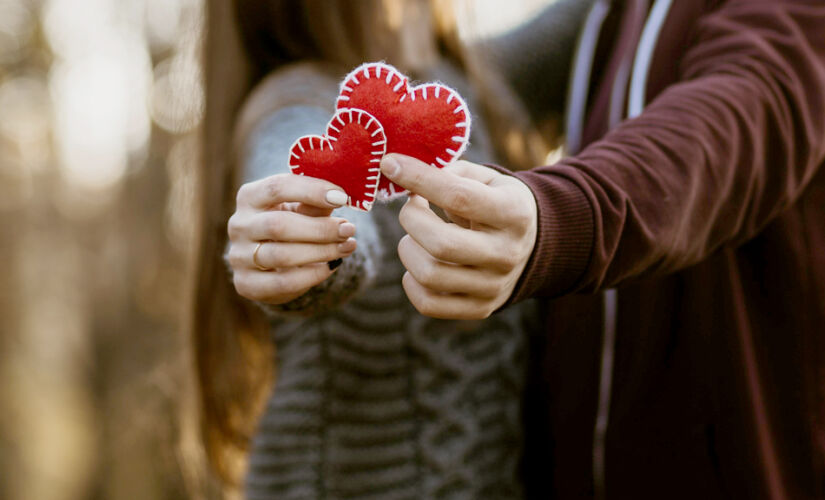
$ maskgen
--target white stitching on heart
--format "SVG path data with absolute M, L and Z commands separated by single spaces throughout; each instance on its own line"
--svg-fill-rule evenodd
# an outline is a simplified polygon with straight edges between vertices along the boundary
M 357 123 L 363 126 L 367 132 L 371 132 L 371 138 L 380 134 L 379 140 L 371 144 L 370 154 L 378 157 L 370 159 L 370 163 L 379 163 L 386 151 L 386 137 L 383 132 L 383 128 L 378 120 L 369 113 L 363 110 L 351 108 L 342 108 L 337 110 L 335 115 L 331 119 L 327 126 L 327 135 L 322 137 L 315 135 L 300 137 L 293 144 L 290 150 L 288 166 L 293 174 L 304 175 L 303 171 L 296 174 L 295 170 L 300 168 L 301 155 L 296 153 L 295 148 L 300 149 L 301 153 L 305 153 L 307 149 L 316 149 L 324 150 L 325 144 L 333 151 L 333 143 L 338 141 L 337 134 L 341 133 L 340 129 L 336 127 L 333 122 L 340 123 L 342 128 L 348 123 Z M 357 201 L 353 204 L 352 196 L 348 196 L 348 205 L 353 208 L 366 211 L 370 210 L 377 195 L 377 187 L 380 180 L 380 169 L 377 164 L 368 169 L 369 176 L 364 180 L 375 182 L 363 185 L 368 190 L 364 192 L 364 197 L 369 199 Z M 365 126 L 361 123 L 365 117 L 367 121 Z M 346 123 L 342 117 L 346 117 Z
M 403 102 L 408 97 L 413 102 L 417 97 L 416 92 L 420 90 L 419 98 L 427 99 L 431 96 L 427 91 L 428 86 L 432 88 L 434 97 L 440 100 L 442 88 L 446 93 L 445 102 L 451 104 L 455 103 L 452 114 L 463 115 L 464 120 L 455 124 L 456 129 L 461 129 L 450 139 L 459 146 L 454 149 L 445 147 L 446 161 L 440 157 L 436 157 L 436 162 L 443 166 L 450 164 L 459 157 L 466 149 L 469 142 L 471 119 L 467 105 L 458 93 L 449 87 L 439 83 L 425 83 L 411 89 L 408 78 L 392 66 L 382 62 L 364 63 L 350 72 L 341 83 L 338 102 L 341 108 L 349 98 L 355 87 L 361 83 L 359 77 L 367 79 L 372 78 L 369 68 L 374 68 L 375 77 L 380 79 L 385 69 L 387 73 L 384 82 L 388 85 L 392 85 L 393 78 L 397 80 L 392 89 L 396 93 L 403 88 L 407 90 L 399 97 L 399 102 Z M 398 194 L 391 183 L 389 192 L 393 195 Z M 344 96 L 348 99 L 340 99 Z

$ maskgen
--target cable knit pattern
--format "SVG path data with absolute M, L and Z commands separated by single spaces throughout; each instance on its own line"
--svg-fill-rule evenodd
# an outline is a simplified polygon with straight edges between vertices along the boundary
M 525 318 L 532 317 L 532 303 L 525 302 L 482 321 L 448 321 L 431 319 L 418 314 L 409 302 L 400 283 L 404 270 L 394 249 L 404 233 L 397 220 L 403 199 L 387 204 L 377 204 L 368 215 L 348 210 L 340 214 L 356 223 L 359 248 L 329 280 L 293 302 L 269 309 L 273 324 L 273 339 L 277 346 L 277 380 L 252 444 L 245 490 L 249 500 L 270 499 L 454 499 L 521 498 L 517 467 L 523 449 L 520 412 L 524 375 Z M 265 135 L 279 132 L 278 118 L 263 126 L 251 148 L 273 148 L 269 153 L 257 153 L 261 166 L 268 164 L 271 173 L 276 173 L 284 161 L 270 162 L 265 158 L 277 158 L 277 147 Z M 288 316 L 289 312 L 311 315 L 303 318 Z M 295 127 L 289 127 L 292 134 L 308 133 Z M 314 117 L 320 131 L 325 122 Z
M 278 347 L 279 377 L 253 443 L 246 493 L 250 499 L 303 499 L 342 498 L 376 499 L 519 498 L 521 490 L 517 478 L 517 464 L 522 449 L 520 425 L 520 397 L 523 384 L 524 348 L 522 310 L 510 309 L 483 321 L 471 322 L 435 320 L 421 316 L 412 308 L 399 284 L 403 271 L 395 255 L 387 255 L 381 269 L 393 271 L 381 274 L 373 287 L 333 312 L 307 320 L 282 322 L 274 328 L 274 339 Z M 375 216 L 394 238 L 403 235 L 395 219 L 400 203 L 374 208 Z

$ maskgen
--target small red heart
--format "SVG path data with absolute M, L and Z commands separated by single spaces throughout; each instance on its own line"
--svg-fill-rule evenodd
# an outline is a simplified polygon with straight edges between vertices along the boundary
M 471 120 L 467 105 L 457 92 L 439 83 L 427 83 L 409 89 L 408 78 L 392 66 L 382 63 L 365 63 L 354 70 L 343 81 L 337 103 L 337 108 L 357 108 L 367 111 L 380 121 L 387 138 L 386 153 L 400 153 L 414 157 L 437 168 L 446 166 L 461 155 L 468 145 Z M 380 198 L 390 198 L 406 192 L 403 188 L 381 176 L 378 188 Z
M 381 123 L 368 112 L 358 109 L 345 109 L 338 109 L 328 125 L 325 136 L 310 135 L 299 138 L 290 148 L 289 166 L 292 173 L 328 180 L 344 189 L 349 198 L 348 206 L 365 211 L 370 211 L 376 196 L 380 176 L 379 163 L 386 150 L 386 137 Z

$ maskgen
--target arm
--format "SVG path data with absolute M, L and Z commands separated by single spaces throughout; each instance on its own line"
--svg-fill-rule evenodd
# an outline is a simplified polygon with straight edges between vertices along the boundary
M 794 202 L 825 160 L 825 36 L 825 8 L 818 2 L 777 2 L 745 0 L 730 1 L 700 22 L 698 39 L 683 61 L 682 82 L 667 89 L 637 119 L 626 122 L 580 154 L 552 166 L 515 174 L 530 189 L 526 195 L 513 185 L 500 181 L 504 174 L 475 174 L 482 182 L 468 182 L 466 174 L 427 170 L 414 161 L 403 160 L 400 169 L 385 159 L 381 170 L 395 181 L 460 217 L 462 228 L 451 227 L 430 217 L 425 206 L 411 199 L 402 215 L 402 224 L 417 245 L 414 252 L 398 247 L 407 271 L 405 286 L 411 301 L 424 313 L 453 318 L 469 310 L 481 318 L 502 304 L 538 294 L 556 296 L 577 290 L 594 291 L 643 274 L 672 272 L 698 262 L 723 245 L 736 245 L 757 234 L 775 215 Z M 429 269 L 448 263 L 463 265 L 451 268 L 456 275 L 449 289 L 430 277 Z M 484 282 L 497 284 L 498 294 L 492 298 L 481 296 Z M 466 242 L 459 248 L 448 243 L 459 232 Z M 514 272 L 521 276 L 519 283 L 513 283 Z
M 236 143 L 244 184 L 239 191 L 238 208 L 229 225 L 232 242 L 227 255 L 239 293 L 264 305 L 270 313 L 292 312 L 307 315 L 334 308 L 367 287 L 378 271 L 376 267 L 384 250 L 374 220 L 368 214 L 351 210 L 331 211 L 334 207 L 325 202 L 325 190 L 336 188 L 323 181 L 291 175 L 287 165 L 288 151 L 296 137 L 325 130 L 337 92 L 337 79 L 316 65 L 297 65 L 266 78 L 252 93 L 246 102 L 237 124 Z M 251 255 L 259 240 L 273 240 L 259 247 L 258 262 L 276 271 L 264 272 L 254 268 Z M 253 216 L 264 222 L 263 232 L 268 230 L 274 234 L 251 234 Z M 327 230 L 329 241 L 307 242 L 307 230 L 319 236 Z M 333 232 L 353 225 L 357 228 L 357 248 L 348 231 L 340 234 Z M 326 263 L 341 257 L 344 262 L 336 269 Z M 283 232 L 296 236 L 301 231 L 301 242 L 292 242 Z M 273 194 L 281 197 L 278 204 L 269 199 Z M 255 208 L 255 200 L 263 198 L 266 202 Z M 310 199 L 295 199 L 298 193 Z M 297 257 L 304 259 L 299 263 L 293 261 Z M 280 233 L 275 235 L 273 225 Z
M 731 1 L 699 22 L 697 40 L 681 62 L 682 82 L 667 89 L 636 119 L 628 121 L 577 156 L 551 166 L 517 174 L 534 192 L 540 212 L 536 247 L 516 294 L 515 300 L 539 293 L 552 296 L 575 290 L 593 291 L 639 275 L 672 272 L 697 263 L 723 245 L 737 245 L 756 235 L 771 219 L 798 197 L 825 159 L 825 62 L 825 10 L 819 2 Z

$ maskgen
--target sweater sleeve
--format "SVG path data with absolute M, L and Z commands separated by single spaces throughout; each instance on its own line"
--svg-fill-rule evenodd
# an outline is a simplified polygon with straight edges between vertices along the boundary
M 333 215 L 345 218 L 356 226 L 358 246 L 354 253 L 346 258 L 336 272 L 301 296 L 287 303 L 277 305 L 259 304 L 270 316 L 309 316 L 336 308 L 369 287 L 379 273 L 386 245 L 395 245 L 390 239 L 382 238 L 378 220 L 369 213 L 346 208 L 334 210 Z M 277 174 L 289 172 L 287 160 L 292 143 L 299 137 L 310 134 L 323 134 L 332 113 L 331 109 L 299 103 L 291 105 L 285 104 L 265 117 L 257 124 L 244 145 L 243 180 L 247 182 Z M 375 211 L 387 210 L 387 206 L 376 205 Z
M 821 2 L 741 0 L 728 2 L 698 21 L 696 38 L 681 62 L 678 82 L 665 90 L 635 119 L 623 122 L 602 140 L 555 165 L 515 174 L 533 190 L 539 210 L 539 228 L 536 245 L 512 301 L 535 295 L 555 296 L 574 291 L 592 292 L 638 276 L 673 272 L 699 262 L 724 245 L 738 245 L 759 233 L 768 222 L 797 199 L 825 160 L 825 7 Z

